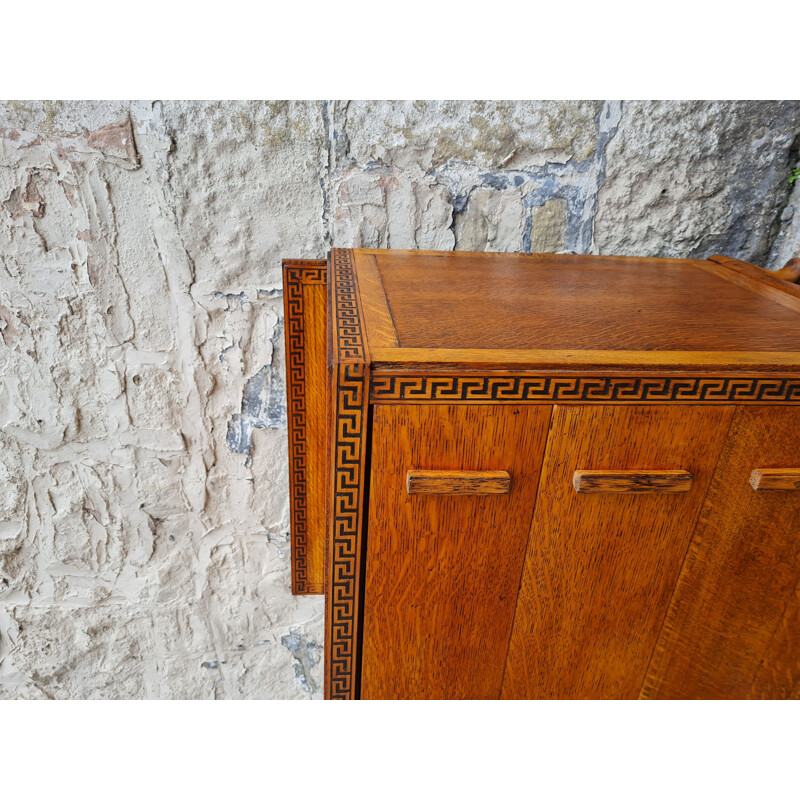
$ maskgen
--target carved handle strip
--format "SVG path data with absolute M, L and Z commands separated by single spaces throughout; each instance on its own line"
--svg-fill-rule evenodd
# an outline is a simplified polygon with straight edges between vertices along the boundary
M 682 470 L 657 470 L 649 471 L 627 470 L 576 470 L 573 477 L 573 485 L 576 493 L 684 493 L 690 490 L 692 483 L 692 474 Z
M 751 474 L 750 483 L 754 490 L 800 490 L 800 469 L 796 468 L 782 468 L 778 469 L 754 469 Z
M 407 491 L 409 495 L 485 495 L 508 494 L 510 490 L 510 476 L 508 472 L 502 471 L 449 471 L 409 470 L 407 474 Z

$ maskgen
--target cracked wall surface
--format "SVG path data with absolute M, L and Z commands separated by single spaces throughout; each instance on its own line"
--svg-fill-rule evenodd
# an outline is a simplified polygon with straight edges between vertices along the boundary
M 282 257 L 319 258 L 334 246 L 600 253 L 705 257 L 717 251 L 775 269 L 800 252 L 800 185 L 787 182 L 800 148 L 800 103 L 796 102 L 10 102 L 0 103 L 0 698 L 320 698 L 323 600 L 290 595 L 287 451 L 280 262 Z

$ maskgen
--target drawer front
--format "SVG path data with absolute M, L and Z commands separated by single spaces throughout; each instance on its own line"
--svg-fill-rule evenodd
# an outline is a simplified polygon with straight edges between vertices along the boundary
M 800 696 L 800 483 L 800 407 L 744 407 L 737 409 L 670 607 L 641 696 L 649 698 L 788 698 Z
M 635 698 L 639 694 L 699 512 L 734 411 L 732 406 L 626 406 L 555 406 L 543 464 L 539 492 L 523 573 L 502 692 L 504 698 Z
M 361 698 L 368 699 L 416 698 L 420 699 L 498 698 L 550 416 L 551 406 L 476 405 L 383 405 L 374 407 L 366 552 Z

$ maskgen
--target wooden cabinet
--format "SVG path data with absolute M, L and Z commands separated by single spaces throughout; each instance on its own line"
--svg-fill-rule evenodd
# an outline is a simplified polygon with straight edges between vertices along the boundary
M 333 250 L 327 261 L 284 262 L 294 592 L 326 594 L 325 683 L 329 698 L 786 698 L 800 695 L 800 338 L 800 288 L 746 263 L 718 256 L 706 261 L 578 256 L 355 250 Z

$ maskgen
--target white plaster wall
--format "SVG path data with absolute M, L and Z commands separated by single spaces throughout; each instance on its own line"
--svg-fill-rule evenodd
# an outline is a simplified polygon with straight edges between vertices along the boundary
M 284 257 L 324 257 L 331 246 L 592 252 L 703 257 L 717 251 L 775 268 L 800 251 L 800 236 L 788 174 L 799 158 L 800 103 L 438 102 L 12 102 L 0 103 L 0 698 L 320 698 L 323 601 L 290 595 L 288 492 L 280 260 Z

